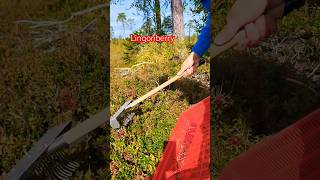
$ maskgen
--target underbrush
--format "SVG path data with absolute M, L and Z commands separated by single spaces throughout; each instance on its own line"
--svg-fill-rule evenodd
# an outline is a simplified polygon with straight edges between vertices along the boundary
M 1 26 L 0 41 L 0 74 L 1 78 L 0 87 L 0 120 L 1 124 L 0 129 L 0 174 L 8 172 L 19 159 L 29 150 L 33 143 L 38 141 L 49 128 L 70 120 L 75 123 L 82 121 L 100 111 L 107 106 L 107 88 L 106 61 L 107 57 L 105 52 L 107 37 L 105 29 L 99 27 L 105 27 L 105 17 L 100 15 L 97 19 L 97 28 L 89 32 L 77 33 L 69 29 L 65 36 L 57 42 L 48 44 L 56 47 L 54 51 L 50 51 L 45 47 L 35 47 L 32 32 L 38 31 L 14 22 L 22 19 L 39 20 L 66 19 L 74 12 L 105 2 L 88 0 L 83 2 L 71 1 L 64 2 L 57 0 L 46 2 L 37 0 L 27 1 L 3 1 L 0 6 L 2 10 L 0 21 Z M 86 174 L 93 166 L 92 177 L 100 173 L 101 177 L 103 166 L 94 166 L 104 161 L 102 158 L 94 162 L 89 160 L 97 158 L 96 154 L 91 153 L 91 157 L 86 154 L 78 158 L 84 162 L 80 174 Z M 87 140 L 85 149 L 91 152 L 100 150 L 108 143 L 97 140 L 94 142 Z M 74 27 L 81 27 L 97 15 L 93 13 L 71 22 Z M 98 136 L 99 132 L 95 132 L 89 135 Z
M 186 110 L 191 103 L 195 103 L 208 96 L 209 92 L 208 88 L 203 86 L 193 78 L 183 78 L 144 101 L 139 105 L 133 108 L 130 112 L 135 113 L 134 117 L 128 127 L 123 127 L 118 130 L 112 130 L 111 137 L 111 162 L 110 167 L 113 179 L 141 179 L 152 176 L 159 161 L 162 155 L 165 145 L 180 113 Z M 142 45 L 139 51 L 131 54 L 131 62 L 123 58 L 125 50 L 125 40 L 116 40 L 111 43 L 111 71 L 110 82 L 111 114 L 114 114 L 123 103 L 130 99 L 135 99 L 143 95 L 175 75 L 178 71 L 183 58 L 187 56 L 188 52 L 184 41 L 178 42 L 174 45 L 162 43 L 150 43 Z M 209 68 L 207 63 L 198 73 L 208 73 Z M 116 68 L 133 67 L 129 70 Z M 141 64 L 138 66 L 131 67 L 136 64 Z

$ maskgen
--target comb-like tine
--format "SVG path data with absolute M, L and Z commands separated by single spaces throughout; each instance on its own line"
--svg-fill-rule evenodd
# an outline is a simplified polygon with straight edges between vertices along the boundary
M 69 164 L 68 162 L 65 166 L 64 164 L 64 168 L 70 171 L 72 171 L 72 172 L 76 170 L 76 167 L 69 166 Z
M 65 159 L 65 157 L 64 153 L 60 152 L 57 152 L 56 155 L 58 159 Z
M 33 169 L 32 173 L 34 177 L 35 176 L 40 178 L 45 177 L 45 179 L 54 180 L 66 180 L 71 179 L 73 175 L 76 170 L 80 165 L 80 163 L 68 158 L 66 154 L 68 154 L 66 152 L 62 151 L 57 151 L 43 156 Z
M 51 180 L 56 180 L 56 179 L 52 173 L 53 172 L 49 172 L 47 169 L 44 173 L 46 177 L 47 177 Z
M 62 168 L 63 167 L 57 167 L 59 171 L 63 174 L 68 177 L 71 177 L 72 175 L 72 171 L 67 170 Z
M 47 161 L 45 158 L 41 163 L 40 165 L 42 169 L 43 167 L 43 171 L 45 169 L 50 169 L 48 163 L 47 165 Z
M 72 168 L 75 169 L 79 167 L 80 165 L 80 164 L 74 161 L 69 161 L 71 162 L 67 163 L 67 166 Z
M 77 167 L 81 166 L 79 165 L 81 164 L 75 161 L 73 161 L 69 163 L 71 163 L 71 164 Z
M 70 180 L 68 179 L 70 178 L 66 177 L 58 171 L 57 170 L 56 168 L 54 171 L 54 175 L 58 178 L 62 180 Z
M 50 174 L 47 176 L 49 179 L 50 180 L 58 180 L 53 176 L 55 175 Z
M 39 176 L 40 175 L 42 171 L 41 170 L 41 166 L 37 166 L 37 168 L 36 166 L 33 172 L 35 175 Z

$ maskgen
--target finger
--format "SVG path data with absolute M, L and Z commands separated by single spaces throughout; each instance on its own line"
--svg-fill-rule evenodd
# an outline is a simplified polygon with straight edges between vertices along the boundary
M 217 36 L 214 41 L 215 44 L 218 45 L 222 45 L 224 44 L 233 38 L 233 36 L 238 32 L 236 31 L 240 28 L 238 27 L 230 25 L 232 24 L 227 24 Z
M 260 15 L 264 13 L 268 4 L 268 0 L 258 0 L 260 1 L 252 0 L 237 0 L 233 5 L 228 14 L 227 19 L 227 24 L 236 24 L 238 28 L 242 27 L 251 22 L 252 22 L 257 19 Z M 253 8 L 247 8 L 249 7 L 255 7 Z
M 265 15 L 260 16 L 255 22 L 255 25 L 259 33 L 259 40 L 262 40 L 266 38 L 267 34 L 267 28 L 266 19 Z
M 193 73 L 193 68 L 189 68 L 187 71 L 188 76 L 191 76 Z
M 183 77 L 186 77 L 190 75 L 190 72 L 187 70 L 186 70 L 183 75 Z
M 276 32 L 277 30 L 277 25 L 276 20 L 272 17 L 268 15 L 265 15 L 265 19 L 266 23 L 265 22 L 266 26 L 266 36 L 268 36 Z
M 187 68 L 186 67 L 182 65 L 181 69 L 180 70 L 177 74 L 178 75 L 180 75 L 185 72 Z
M 187 68 L 185 75 L 186 76 L 191 76 L 194 72 L 194 68 L 192 67 L 188 69 Z
M 246 44 L 249 46 L 252 46 L 258 43 L 260 35 L 258 29 L 255 25 L 254 23 L 250 23 L 245 26 L 245 29 L 247 36 Z
M 239 42 L 237 45 L 235 45 L 233 49 L 237 51 L 244 51 L 247 47 L 247 40 Z

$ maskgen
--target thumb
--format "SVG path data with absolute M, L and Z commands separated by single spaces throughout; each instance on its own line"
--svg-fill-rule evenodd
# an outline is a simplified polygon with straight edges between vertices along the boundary
M 177 74 L 178 75 L 179 75 L 183 74 L 186 70 L 187 68 L 184 66 L 182 66 L 180 70 Z
M 231 24 L 228 24 L 219 32 L 214 41 L 214 44 L 219 45 L 223 45 L 232 39 L 235 35 L 240 27 L 229 25 Z
M 222 45 L 231 40 L 236 33 L 240 29 L 247 24 L 255 20 L 264 13 L 268 3 L 268 0 L 261 0 L 257 1 L 251 0 L 250 1 L 246 0 L 237 0 L 233 5 L 230 10 L 227 17 L 227 24 L 217 36 L 214 42 L 217 45 Z M 248 7 L 252 7 L 253 8 L 248 8 Z
M 180 75 L 185 71 L 181 69 L 177 74 L 178 75 Z

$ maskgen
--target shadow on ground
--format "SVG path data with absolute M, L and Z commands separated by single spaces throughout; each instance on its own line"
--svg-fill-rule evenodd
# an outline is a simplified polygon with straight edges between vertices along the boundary
M 202 100 L 210 95 L 210 90 L 206 87 L 200 82 L 194 79 L 188 78 L 181 78 L 181 79 L 168 86 L 166 89 L 171 90 L 178 90 L 182 92 L 182 94 L 180 97 L 181 100 L 187 100 L 189 104 L 194 104 Z M 168 80 L 168 76 L 161 76 L 159 79 L 160 84 L 163 83 Z
M 279 131 L 311 112 L 320 106 L 320 98 L 315 91 L 310 90 L 311 85 L 306 78 L 293 72 L 293 68 L 284 65 L 280 65 L 254 57 L 246 57 L 234 57 L 215 60 L 211 66 L 211 73 L 213 73 L 212 84 L 216 87 L 222 88 L 222 93 L 230 95 L 233 101 L 232 105 L 223 113 L 222 120 L 228 122 L 235 118 L 240 117 L 245 120 L 255 135 L 264 134 L 271 134 Z

